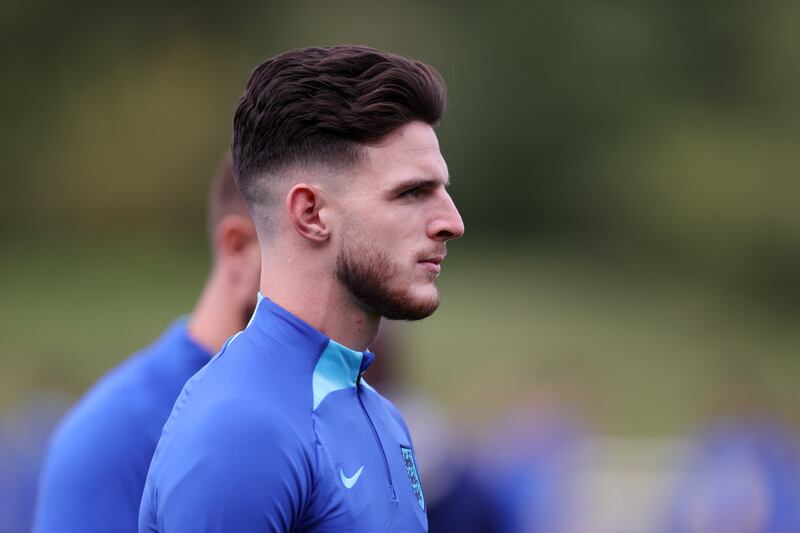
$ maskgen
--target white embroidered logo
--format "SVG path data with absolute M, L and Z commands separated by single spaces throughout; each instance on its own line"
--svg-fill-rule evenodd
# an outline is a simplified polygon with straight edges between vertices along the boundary
M 345 488 L 350 489 L 356 484 L 361 475 L 364 468 L 364 464 L 351 476 L 346 476 L 340 466 L 340 478 Z

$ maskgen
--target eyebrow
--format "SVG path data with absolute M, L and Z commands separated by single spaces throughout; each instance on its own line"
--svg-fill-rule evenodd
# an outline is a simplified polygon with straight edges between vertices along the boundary
M 442 180 L 434 178 L 412 178 L 402 182 L 392 187 L 391 192 L 393 192 L 420 187 L 434 187 L 442 185 L 447 188 L 450 184 L 450 180 L 448 176 L 442 184 Z

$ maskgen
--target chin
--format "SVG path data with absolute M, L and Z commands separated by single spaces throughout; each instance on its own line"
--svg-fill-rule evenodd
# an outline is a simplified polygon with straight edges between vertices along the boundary
M 433 305 L 434 307 L 438 306 L 439 300 L 439 292 L 437 287 L 432 283 L 427 283 L 418 286 L 408 291 L 407 300 L 417 302 L 421 305 Z
M 384 301 L 383 309 L 380 310 L 380 314 L 385 318 L 393 320 L 399 320 L 414 321 L 426 318 L 434 313 L 439 305 L 439 301 L 438 290 L 432 292 L 426 291 L 426 294 L 418 294 L 407 293 L 399 297 L 392 298 Z
M 433 314 L 438 307 L 438 300 L 433 301 L 422 301 L 413 303 L 407 303 L 402 307 L 394 307 L 383 309 L 380 313 L 382 317 L 391 320 L 417 321 L 428 317 Z

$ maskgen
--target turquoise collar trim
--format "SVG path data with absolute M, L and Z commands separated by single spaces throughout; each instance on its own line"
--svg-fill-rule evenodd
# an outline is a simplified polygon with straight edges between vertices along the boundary
M 265 319 L 269 315 L 282 318 L 283 322 L 270 321 L 270 334 L 284 337 L 298 349 L 303 345 L 302 351 L 313 357 L 319 353 L 312 375 L 313 409 L 316 410 L 328 395 L 337 391 L 356 387 L 359 377 L 373 361 L 375 356 L 369 351 L 361 352 L 353 350 L 331 339 L 302 320 L 271 301 L 258 292 L 256 309 L 246 329 L 253 327 L 266 327 L 266 322 L 260 317 L 263 313 Z M 314 341 L 311 345 L 299 340 Z
M 312 378 L 313 396 L 313 410 L 317 408 L 328 395 L 339 390 L 355 387 L 361 370 L 361 365 L 364 358 L 364 353 L 352 350 L 340 344 L 333 340 L 329 340 L 328 344 L 320 357 L 314 370 Z

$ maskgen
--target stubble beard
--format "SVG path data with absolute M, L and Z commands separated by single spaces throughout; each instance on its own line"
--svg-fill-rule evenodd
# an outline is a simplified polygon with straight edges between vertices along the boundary
M 387 319 L 412 321 L 424 319 L 432 314 L 439 305 L 438 295 L 431 298 L 414 298 L 405 288 L 392 289 L 389 282 L 396 275 L 397 267 L 391 263 L 386 255 L 373 247 L 361 245 L 351 247 L 343 246 L 337 258 L 336 269 L 336 276 L 363 307 Z

